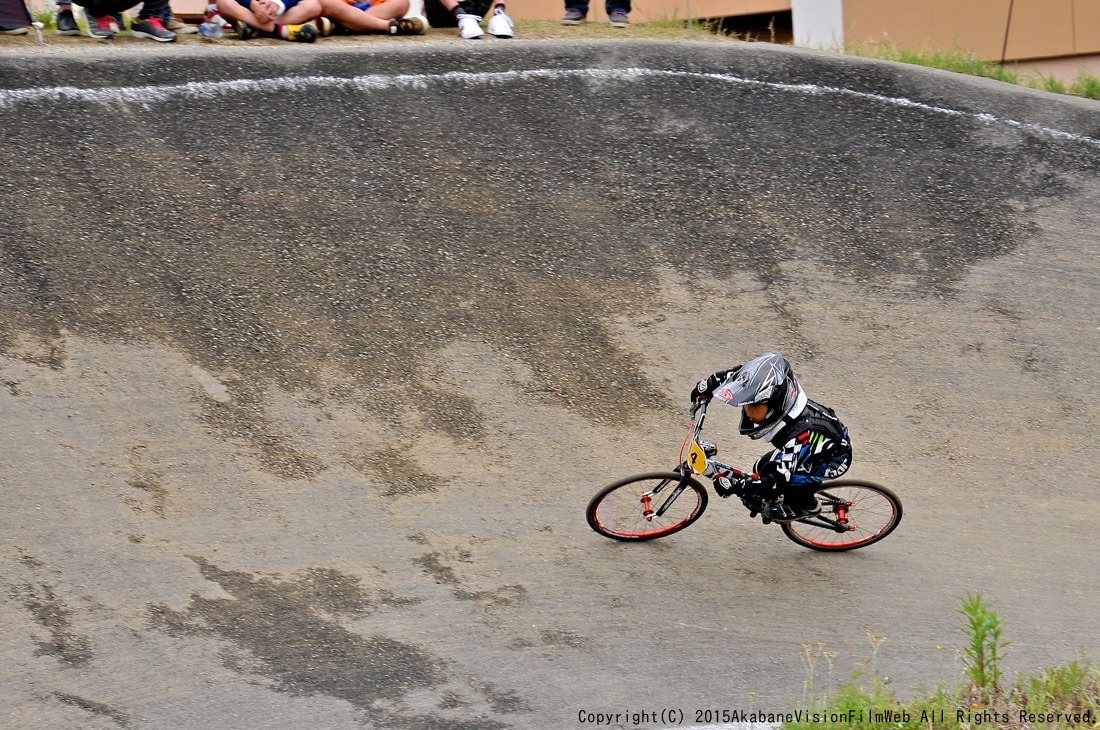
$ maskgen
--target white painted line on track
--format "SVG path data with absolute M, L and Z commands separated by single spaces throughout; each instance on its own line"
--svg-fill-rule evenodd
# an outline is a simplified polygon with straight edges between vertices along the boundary
M 432 85 L 460 83 L 470 86 L 502 84 L 520 80 L 540 79 L 547 80 L 577 78 L 598 82 L 615 81 L 626 82 L 637 79 L 663 77 L 699 79 L 806 95 L 837 95 L 865 99 L 872 102 L 973 120 L 984 124 L 1006 126 L 1039 135 L 1087 145 L 1100 150 L 1100 139 L 984 113 L 963 111 L 924 103 L 901 97 L 893 97 L 838 87 L 813 84 L 795 84 L 758 80 L 726 74 L 635 68 L 620 69 L 540 69 L 477 73 L 453 72 L 434 74 L 363 75 L 349 78 L 325 76 L 284 77 L 265 79 L 192 82 L 174 85 L 85 88 L 62 86 L 0 90 L 0 109 L 24 103 L 61 102 L 67 101 L 146 106 L 181 98 L 215 98 L 250 91 L 278 91 L 311 88 L 335 88 L 367 92 L 388 89 L 426 89 Z

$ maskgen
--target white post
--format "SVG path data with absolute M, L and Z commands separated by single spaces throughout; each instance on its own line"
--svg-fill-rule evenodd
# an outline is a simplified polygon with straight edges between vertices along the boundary
M 792 18 L 794 44 L 798 46 L 843 51 L 844 44 L 843 0 L 791 0 Z

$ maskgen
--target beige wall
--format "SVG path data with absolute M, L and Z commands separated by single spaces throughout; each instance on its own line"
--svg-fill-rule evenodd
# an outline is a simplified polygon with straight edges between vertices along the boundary
M 1100 53 L 1100 0 L 1077 0 L 1074 5 L 1074 40 L 1076 53 Z
M 773 12 L 785 12 L 790 10 L 790 0 L 632 0 L 631 21 L 642 22 L 665 19 L 710 18 Z M 509 15 L 516 20 L 560 20 L 564 11 L 564 0 L 507 0 L 506 5 Z M 606 21 L 605 0 L 590 0 L 588 21 Z
M 865 44 L 887 40 L 901 47 L 949 50 L 958 47 L 990 60 L 1017 60 L 1100 53 L 1100 0 L 918 0 L 844 0 L 845 41 L 849 44 Z

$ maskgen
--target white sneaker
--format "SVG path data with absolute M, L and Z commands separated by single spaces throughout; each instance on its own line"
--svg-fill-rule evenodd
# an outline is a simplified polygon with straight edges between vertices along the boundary
M 474 39 L 479 38 L 484 35 L 484 31 L 480 28 L 480 23 L 483 17 L 467 14 L 457 16 L 459 30 L 463 39 Z
M 488 33 L 499 38 L 511 38 L 515 35 L 513 29 L 514 25 L 513 21 L 504 13 L 495 13 L 490 18 L 487 27 Z

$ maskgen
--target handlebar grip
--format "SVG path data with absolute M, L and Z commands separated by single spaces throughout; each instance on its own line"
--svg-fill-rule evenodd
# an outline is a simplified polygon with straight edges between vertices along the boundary
M 709 398 L 705 397 L 701 397 L 694 401 L 689 411 L 689 417 L 694 418 L 699 411 L 701 411 L 705 414 L 707 405 Z

